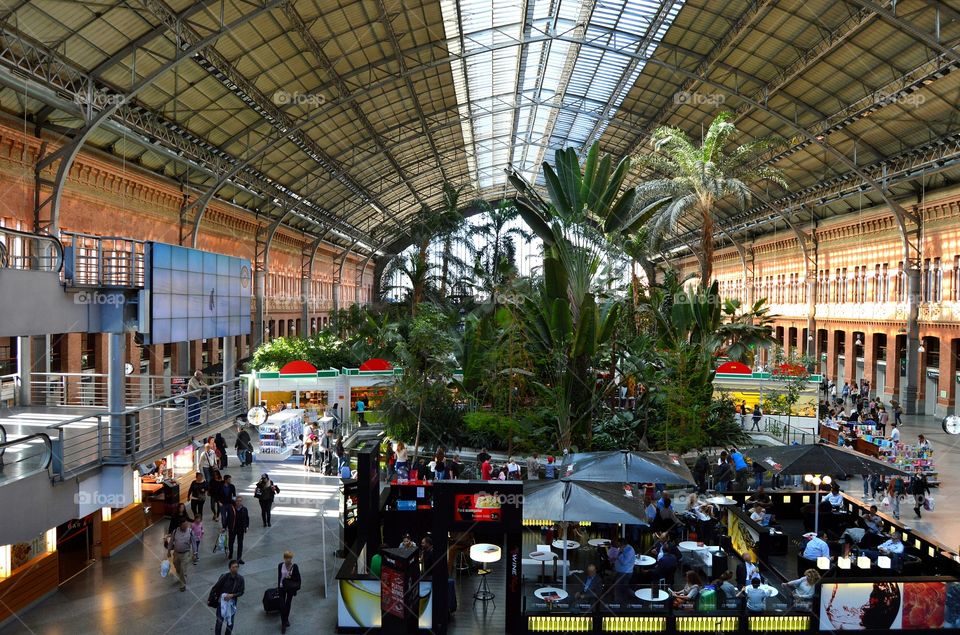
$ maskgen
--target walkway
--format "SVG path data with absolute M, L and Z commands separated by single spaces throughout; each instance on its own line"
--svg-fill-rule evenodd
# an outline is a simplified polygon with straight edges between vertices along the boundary
M 279 631 L 279 615 L 265 615 L 260 604 L 264 589 L 276 585 L 276 567 L 284 550 L 292 549 L 303 574 L 303 588 L 294 602 L 289 634 L 333 633 L 336 623 L 336 600 L 334 576 L 338 562 L 332 554 L 338 542 L 338 479 L 305 472 L 296 463 L 259 464 L 239 469 L 234 457 L 226 472 L 231 474 L 250 511 L 251 527 L 246 537 L 242 572 L 246 582 L 246 594 L 241 598 L 235 633 L 239 635 Z M 96 563 L 61 587 L 60 591 L 0 630 L 0 635 L 190 635 L 213 632 L 215 612 L 206 606 L 207 591 L 226 568 L 225 555 L 211 553 L 218 528 L 213 521 L 207 520 L 199 565 L 189 566 L 186 593 L 179 593 L 175 574 L 162 579 L 158 573 L 166 522 L 147 529 L 140 543 L 129 545 L 113 557 Z M 266 470 L 281 490 L 274 507 L 272 528 L 262 528 L 258 503 L 253 497 L 254 482 Z M 323 536 L 326 540 L 328 597 L 323 599 Z

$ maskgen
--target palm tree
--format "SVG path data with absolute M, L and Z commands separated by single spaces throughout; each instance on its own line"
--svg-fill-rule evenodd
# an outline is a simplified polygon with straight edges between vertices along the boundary
M 533 238 L 533 234 L 520 226 L 510 226 L 521 214 L 514 205 L 506 201 L 494 208 L 484 201 L 480 203 L 485 209 L 483 216 L 485 220 L 471 229 L 471 235 L 481 243 L 477 253 L 486 254 L 481 264 L 488 281 L 495 287 L 505 282 L 507 271 L 516 266 L 515 259 L 517 238 L 528 244 Z
M 459 198 L 466 186 L 456 187 L 449 182 L 443 182 L 443 208 L 437 211 L 430 211 L 432 218 L 427 221 L 429 225 L 435 228 L 436 234 L 441 243 L 441 262 L 439 278 L 439 294 L 442 299 L 446 297 L 450 279 L 452 267 L 461 270 L 465 269 L 467 265 L 463 260 L 454 254 L 454 246 L 461 246 L 466 247 L 469 253 L 474 248 L 465 231 L 465 219 L 459 210 Z
M 713 237 L 715 206 L 719 200 L 732 196 L 740 207 L 747 207 L 751 199 L 750 185 L 760 181 L 771 181 L 783 187 L 787 187 L 782 171 L 759 162 L 761 155 L 780 144 L 779 139 L 762 138 L 728 149 L 739 133 L 730 120 L 734 115 L 722 111 L 712 122 L 699 148 L 682 130 L 671 127 L 659 127 L 653 134 L 654 153 L 635 156 L 633 164 L 662 176 L 640 184 L 636 189 L 635 209 L 658 206 L 649 225 L 649 240 L 654 241 L 675 230 L 680 219 L 693 215 L 701 228 L 701 286 L 708 287 L 712 279 Z

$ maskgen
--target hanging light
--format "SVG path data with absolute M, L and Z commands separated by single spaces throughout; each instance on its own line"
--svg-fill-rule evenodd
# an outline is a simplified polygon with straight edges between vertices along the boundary
M 926 349 L 921 341 L 918 347 L 917 351 L 920 353 L 924 353 Z
M 861 336 L 858 334 L 855 341 L 855 346 L 859 346 L 858 347 L 863 345 L 863 343 L 861 339 Z

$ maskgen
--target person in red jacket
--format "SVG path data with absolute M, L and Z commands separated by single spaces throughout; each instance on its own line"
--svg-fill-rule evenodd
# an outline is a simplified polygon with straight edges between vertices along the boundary
M 481 465 L 481 479 L 486 481 L 491 480 L 492 474 L 492 467 L 489 456 Z

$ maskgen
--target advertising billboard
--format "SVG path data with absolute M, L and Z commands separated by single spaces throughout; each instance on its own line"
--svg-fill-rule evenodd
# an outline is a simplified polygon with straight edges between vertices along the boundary
M 148 244 L 144 287 L 149 299 L 149 319 L 146 325 L 141 325 L 145 344 L 157 344 L 250 334 L 251 266 L 249 260 L 179 246 L 153 242 Z
M 956 618 L 956 601 L 960 582 L 898 582 L 882 581 L 857 583 L 824 583 L 821 590 L 820 630 L 868 630 L 880 631 L 903 630 L 932 630 L 951 626 Z M 948 597 L 954 599 L 954 607 L 949 604 Z

